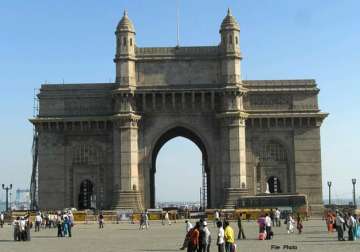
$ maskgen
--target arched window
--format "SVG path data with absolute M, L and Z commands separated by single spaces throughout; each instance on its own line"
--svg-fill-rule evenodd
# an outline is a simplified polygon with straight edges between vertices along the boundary
M 132 38 L 130 38 L 130 46 L 132 46 Z
M 266 143 L 265 143 L 260 151 L 259 156 L 260 161 L 285 161 L 287 160 L 287 156 L 286 149 L 280 144 L 274 141 L 270 141 Z
M 238 43 L 238 37 L 236 35 L 235 39 L 237 45 Z
M 126 46 L 126 38 L 124 36 L 123 41 L 123 46 Z

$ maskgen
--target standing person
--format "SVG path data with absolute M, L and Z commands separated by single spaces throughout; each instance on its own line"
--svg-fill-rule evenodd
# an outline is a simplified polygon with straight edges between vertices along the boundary
M 271 218 L 267 212 L 265 215 L 265 224 L 266 236 L 266 240 L 270 240 L 271 238 L 271 230 L 272 222 Z
M 224 252 L 225 248 L 225 243 L 224 232 L 223 225 L 221 221 L 218 221 L 217 223 L 218 231 L 217 244 L 218 248 L 218 252 Z
M 298 234 L 301 234 L 302 232 L 303 226 L 302 217 L 301 219 L 300 214 L 297 214 L 297 224 Z
M 281 225 L 280 216 L 281 218 L 281 213 L 279 209 L 277 207 L 274 214 L 275 222 L 276 227 L 280 227 Z
M 19 224 L 20 220 L 20 217 L 19 216 L 13 221 L 14 235 L 14 241 L 19 241 L 21 240 L 20 233 L 20 227 L 19 229 L 20 222 Z
M 187 251 L 190 252 L 196 252 L 198 250 L 199 244 L 199 239 L 200 231 L 199 233 L 200 227 L 200 222 L 196 222 L 196 224 L 194 228 L 190 231 L 190 235 L 189 240 Z
M 144 213 L 141 213 L 139 223 L 139 230 L 143 230 L 144 229 L 145 221 Z
M 240 241 L 241 237 L 244 239 L 246 239 L 244 232 L 244 229 L 242 223 L 242 213 L 240 213 L 237 220 L 238 228 L 239 229 L 238 238 Z
M 104 228 L 104 217 L 102 213 L 103 212 L 100 212 L 98 217 L 99 225 L 99 229 Z
M 26 231 L 26 222 L 24 218 L 25 217 L 21 217 L 19 223 L 19 224 L 20 240 L 22 241 L 26 241 L 26 236 L 27 238 Z
M 204 246 L 203 247 L 203 251 L 201 252 L 208 252 L 210 251 L 211 241 L 211 234 L 207 226 L 207 222 L 205 220 L 203 223 L 203 230 L 205 234 L 205 240 L 203 242 Z
M 294 223 L 295 223 L 292 217 L 292 214 L 288 214 L 287 219 L 287 233 L 289 234 L 294 232 Z
M 42 218 L 40 212 L 38 212 L 35 217 L 35 232 L 39 232 L 40 231 L 40 227 L 42 222 Z
M 356 220 L 355 219 L 351 214 L 352 213 L 348 213 L 347 225 L 348 227 L 348 239 L 349 241 L 353 241 L 354 239 L 354 235 L 353 230 L 356 224 Z
M 341 241 L 345 241 L 344 236 L 343 223 L 344 225 L 345 221 L 342 217 L 341 212 L 340 214 L 337 210 L 336 214 L 337 212 L 335 223 L 336 223 L 336 227 L 338 236 L 338 240 Z
M 274 210 L 272 209 L 270 209 L 270 211 L 269 218 L 270 216 L 272 226 L 275 226 L 275 216 L 274 218 L 275 213 L 274 215 Z
M 234 232 L 229 223 L 228 220 L 225 220 L 224 223 L 224 227 L 225 227 L 224 231 L 225 245 L 225 251 L 228 252 L 232 252 L 233 250 L 235 240 L 234 237 Z
M 198 251 L 201 252 L 205 252 L 209 251 L 210 247 L 211 240 L 211 236 L 210 232 L 207 227 L 207 222 L 202 219 L 203 220 L 200 220 L 199 240 L 199 246 Z
M 327 228 L 329 233 L 332 233 L 333 232 L 333 228 L 334 220 L 333 215 L 329 212 L 327 215 L 326 220 Z
M 261 214 L 257 221 L 257 222 L 259 226 L 259 232 L 258 239 L 261 240 L 265 240 L 266 236 L 266 232 L 265 217 Z
M 57 237 L 63 237 L 63 220 L 61 215 L 59 214 L 58 213 L 56 221 L 57 231 L 58 229 L 57 233 Z

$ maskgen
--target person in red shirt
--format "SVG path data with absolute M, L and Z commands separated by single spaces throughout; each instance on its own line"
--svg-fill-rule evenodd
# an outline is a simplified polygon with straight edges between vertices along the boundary
M 200 223 L 198 221 L 195 226 L 192 230 L 188 231 L 190 232 L 189 236 L 189 243 L 187 251 L 190 252 L 196 252 L 198 248 L 199 242 L 200 227 Z

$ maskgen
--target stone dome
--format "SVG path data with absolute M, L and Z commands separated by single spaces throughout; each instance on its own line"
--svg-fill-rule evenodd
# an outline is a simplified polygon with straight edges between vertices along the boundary
M 226 16 L 223 20 L 221 24 L 221 26 L 220 33 L 223 30 L 240 30 L 240 27 L 234 16 L 232 16 L 231 11 L 229 8 Z
M 135 32 L 135 30 L 132 21 L 128 18 L 127 11 L 124 11 L 124 14 L 122 18 L 118 24 L 117 27 L 117 31 L 128 32 Z

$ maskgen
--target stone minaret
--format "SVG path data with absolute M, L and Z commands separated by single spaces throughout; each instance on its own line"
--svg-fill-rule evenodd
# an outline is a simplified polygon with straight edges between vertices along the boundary
M 225 85 L 232 84 L 240 84 L 241 82 L 240 62 L 242 58 L 241 55 L 240 48 L 239 43 L 240 45 L 240 29 L 239 25 L 236 20 L 232 15 L 229 8 L 227 14 L 222 22 L 220 30 L 221 38 L 221 43 L 220 45 L 222 53 L 223 58 L 222 63 L 222 79 Z
M 135 45 L 136 47 L 135 38 L 135 30 L 132 21 L 129 19 L 126 11 L 124 11 L 124 14 L 118 25 L 115 33 L 116 37 L 116 53 L 114 61 L 116 64 L 116 83 L 118 83 L 122 86 L 131 86 L 135 85 L 136 81 L 135 76 Z

